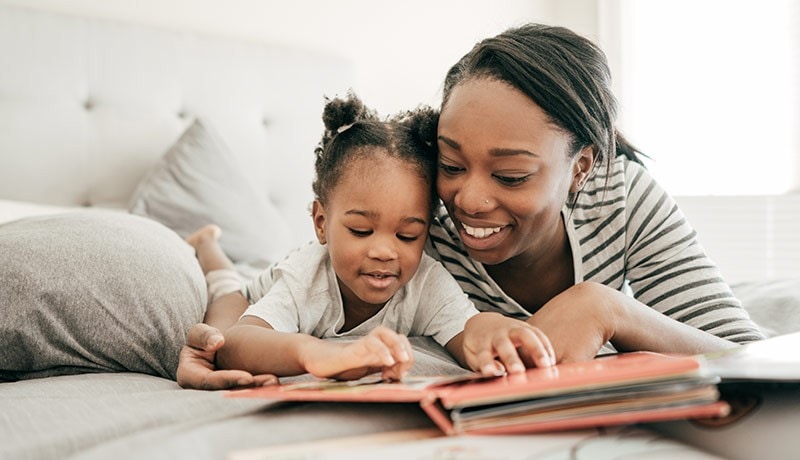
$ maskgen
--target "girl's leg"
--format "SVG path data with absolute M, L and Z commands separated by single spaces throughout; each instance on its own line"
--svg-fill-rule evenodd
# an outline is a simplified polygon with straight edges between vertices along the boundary
M 204 274 L 214 270 L 227 269 L 234 269 L 234 265 L 224 252 L 219 243 L 219 238 L 221 234 L 221 229 L 212 223 L 197 230 L 185 239 L 195 250 L 198 261 Z
M 209 304 L 226 294 L 237 291 L 241 288 L 244 281 L 235 268 L 233 262 L 227 257 L 219 243 L 219 238 L 221 234 L 221 230 L 218 226 L 211 224 L 199 229 L 187 237 L 186 241 L 195 249 L 196 255 L 206 280 L 208 292 L 208 300 Z

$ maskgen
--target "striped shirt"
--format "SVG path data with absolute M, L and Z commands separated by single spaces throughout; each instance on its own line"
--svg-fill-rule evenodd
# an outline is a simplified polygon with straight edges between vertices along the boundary
M 587 181 L 572 209 L 566 204 L 562 213 L 572 251 L 575 282 L 591 281 L 603 284 L 629 294 L 650 307 L 674 319 L 728 340 L 740 343 L 761 339 L 763 335 L 735 297 L 716 266 L 706 255 L 693 230 L 674 201 L 655 181 L 644 167 L 621 156 L 612 161 L 610 169 L 602 168 Z M 443 263 L 480 311 L 498 311 L 523 320 L 531 314 L 501 289 L 488 274 L 483 265 L 469 257 L 443 204 L 436 210 L 426 248 L 430 255 Z

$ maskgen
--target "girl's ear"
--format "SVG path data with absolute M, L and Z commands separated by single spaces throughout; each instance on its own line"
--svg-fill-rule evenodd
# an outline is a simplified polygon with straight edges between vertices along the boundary
M 312 218 L 313 220 L 315 233 L 320 244 L 326 244 L 326 238 L 325 227 L 327 216 L 324 206 L 319 200 L 314 200 L 312 207 Z
M 572 172 L 572 182 L 570 186 L 570 192 L 575 193 L 581 190 L 593 170 L 595 161 L 594 145 L 585 146 L 573 159 Z

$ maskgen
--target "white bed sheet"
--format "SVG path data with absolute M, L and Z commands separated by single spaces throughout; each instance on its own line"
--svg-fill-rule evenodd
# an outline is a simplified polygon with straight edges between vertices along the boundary
M 0 224 L 17 220 L 21 218 L 59 213 L 75 211 L 85 209 L 84 207 L 58 206 L 41 204 L 29 202 L 13 200 L 8 200 L 0 199 Z

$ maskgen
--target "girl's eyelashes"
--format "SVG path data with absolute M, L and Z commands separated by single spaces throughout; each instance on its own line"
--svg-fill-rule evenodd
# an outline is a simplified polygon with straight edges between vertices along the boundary
M 369 236 L 374 232 L 371 230 L 363 230 L 352 228 L 348 228 L 349 232 L 355 236 L 360 237 L 365 237 Z M 402 241 L 409 242 L 417 241 L 420 237 L 420 235 L 404 235 L 399 233 L 395 235 Z
M 398 239 L 405 242 L 413 242 L 419 239 L 419 236 L 417 235 L 412 236 L 397 234 Z
M 373 232 L 370 230 L 361 230 L 352 228 L 348 228 L 348 229 L 352 235 L 359 237 L 364 237 L 368 236 Z
M 357 237 L 365 237 L 369 236 L 374 232 L 371 230 L 363 230 L 352 228 L 348 228 L 349 232 L 353 235 Z M 397 233 L 396 236 L 399 240 L 406 242 L 413 242 L 419 239 L 421 235 L 406 235 Z

